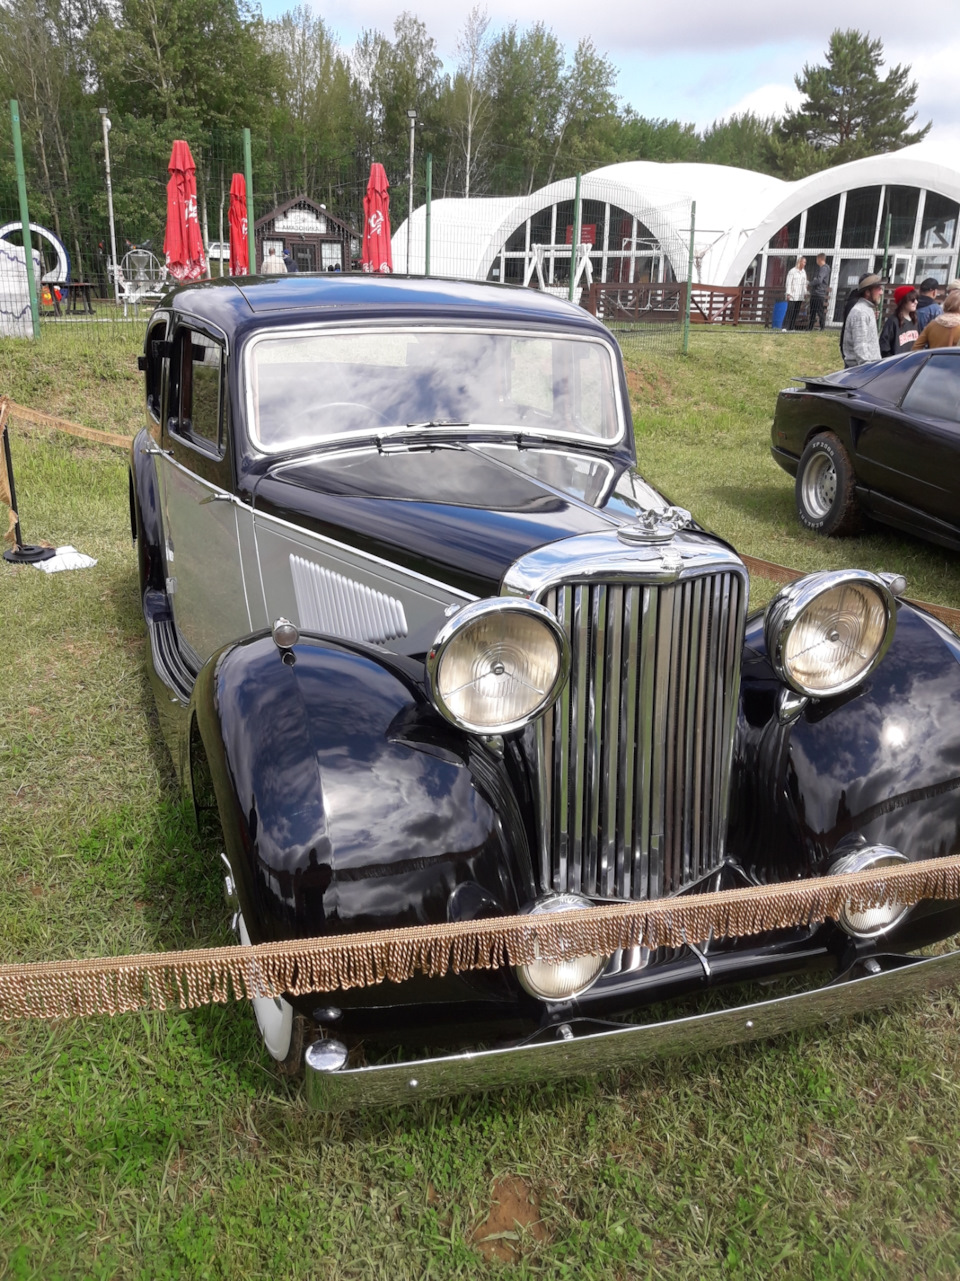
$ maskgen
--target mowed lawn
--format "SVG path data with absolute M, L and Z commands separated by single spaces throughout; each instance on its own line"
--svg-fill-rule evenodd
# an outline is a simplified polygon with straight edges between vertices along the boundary
M 960 1259 L 960 1003 L 948 993 L 907 1010 L 600 1078 L 344 1117 L 311 1114 L 297 1086 L 280 1079 L 258 1046 L 251 1014 L 244 1005 L 60 1023 L 19 1022 L 0 1025 L 0 1276 L 18 1278 L 456 1278 L 955 1277 Z M 15 427 L 12 438 L 25 537 L 72 544 L 99 559 L 95 569 L 51 576 L 0 564 L 0 962 L 211 945 L 228 941 L 215 858 L 183 815 L 146 680 L 123 454 L 56 434 Z M 804 569 L 851 564 L 906 572 L 914 596 L 960 606 L 960 558 L 906 537 L 876 532 L 839 544 L 801 533 L 793 512 L 792 481 L 769 460 L 769 431 L 775 395 L 793 374 L 825 371 L 838 363 L 834 336 L 694 332 L 688 359 L 638 354 L 629 359 L 641 467 L 650 479 L 747 553 Z M 0 343 L 0 390 L 35 408 L 132 435 L 140 416 L 133 330 L 128 337 L 52 333 L 39 345 Z M 754 598 L 764 600 L 773 587 L 758 580 Z

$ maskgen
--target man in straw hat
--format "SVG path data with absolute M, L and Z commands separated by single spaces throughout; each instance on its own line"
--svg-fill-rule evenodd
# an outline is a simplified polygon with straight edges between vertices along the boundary
M 840 344 L 845 366 L 849 368 L 881 359 L 877 322 L 877 309 L 883 294 L 883 284 L 880 275 L 871 273 L 861 277 L 858 283 L 856 300 L 845 318 L 841 334 Z

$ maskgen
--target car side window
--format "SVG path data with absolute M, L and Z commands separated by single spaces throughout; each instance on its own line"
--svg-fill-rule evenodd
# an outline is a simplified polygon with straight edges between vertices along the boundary
M 160 422 L 162 415 L 163 370 L 165 354 L 168 350 L 165 345 L 167 330 L 167 317 L 163 318 L 150 326 L 145 347 L 146 380 L 146 403 L 148 412 L 155 421 Z
M 944 419 L 960 424 L 960 361 L 952 356 L 934 354 L 918 374 L 903 400 L 902 409 L 906 412 L 924 416 Z
M 221 452 L 221 422 L 222 349 L 216 341 L 201 333 L 187 329 L 181 329 L 178 335 L 176 356 L 177 384 L 171 397 L 172 421 L 169 427 L 178 435 L 208 452 Z

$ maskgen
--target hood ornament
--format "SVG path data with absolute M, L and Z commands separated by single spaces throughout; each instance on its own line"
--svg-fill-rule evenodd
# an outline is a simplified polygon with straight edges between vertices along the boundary
M 638 545 L 668 542 L 679 532 L 692 524 L 691 514 L 685 509 L 674 506 L 669 506 L 661 511 L 650 509 L 642 511 L 636 521 L 618 529 L 617 536 L 620 541 L 628 545 Z

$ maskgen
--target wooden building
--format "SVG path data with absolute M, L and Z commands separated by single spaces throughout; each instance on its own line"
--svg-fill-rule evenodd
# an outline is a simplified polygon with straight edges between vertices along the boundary
M 336 270 L 349 271 L 352 261 L 360 257 L 361 237 L 356 228 L 329 213 L 324 206 L 304 196 L 299 196 L 277 207 L 255 222 L 256 270 L 260 270 L 271 248 L 281 257 L 288 252 L 291 258 L 285 259 L 289 270 L 291 261 L 299 272 Z

